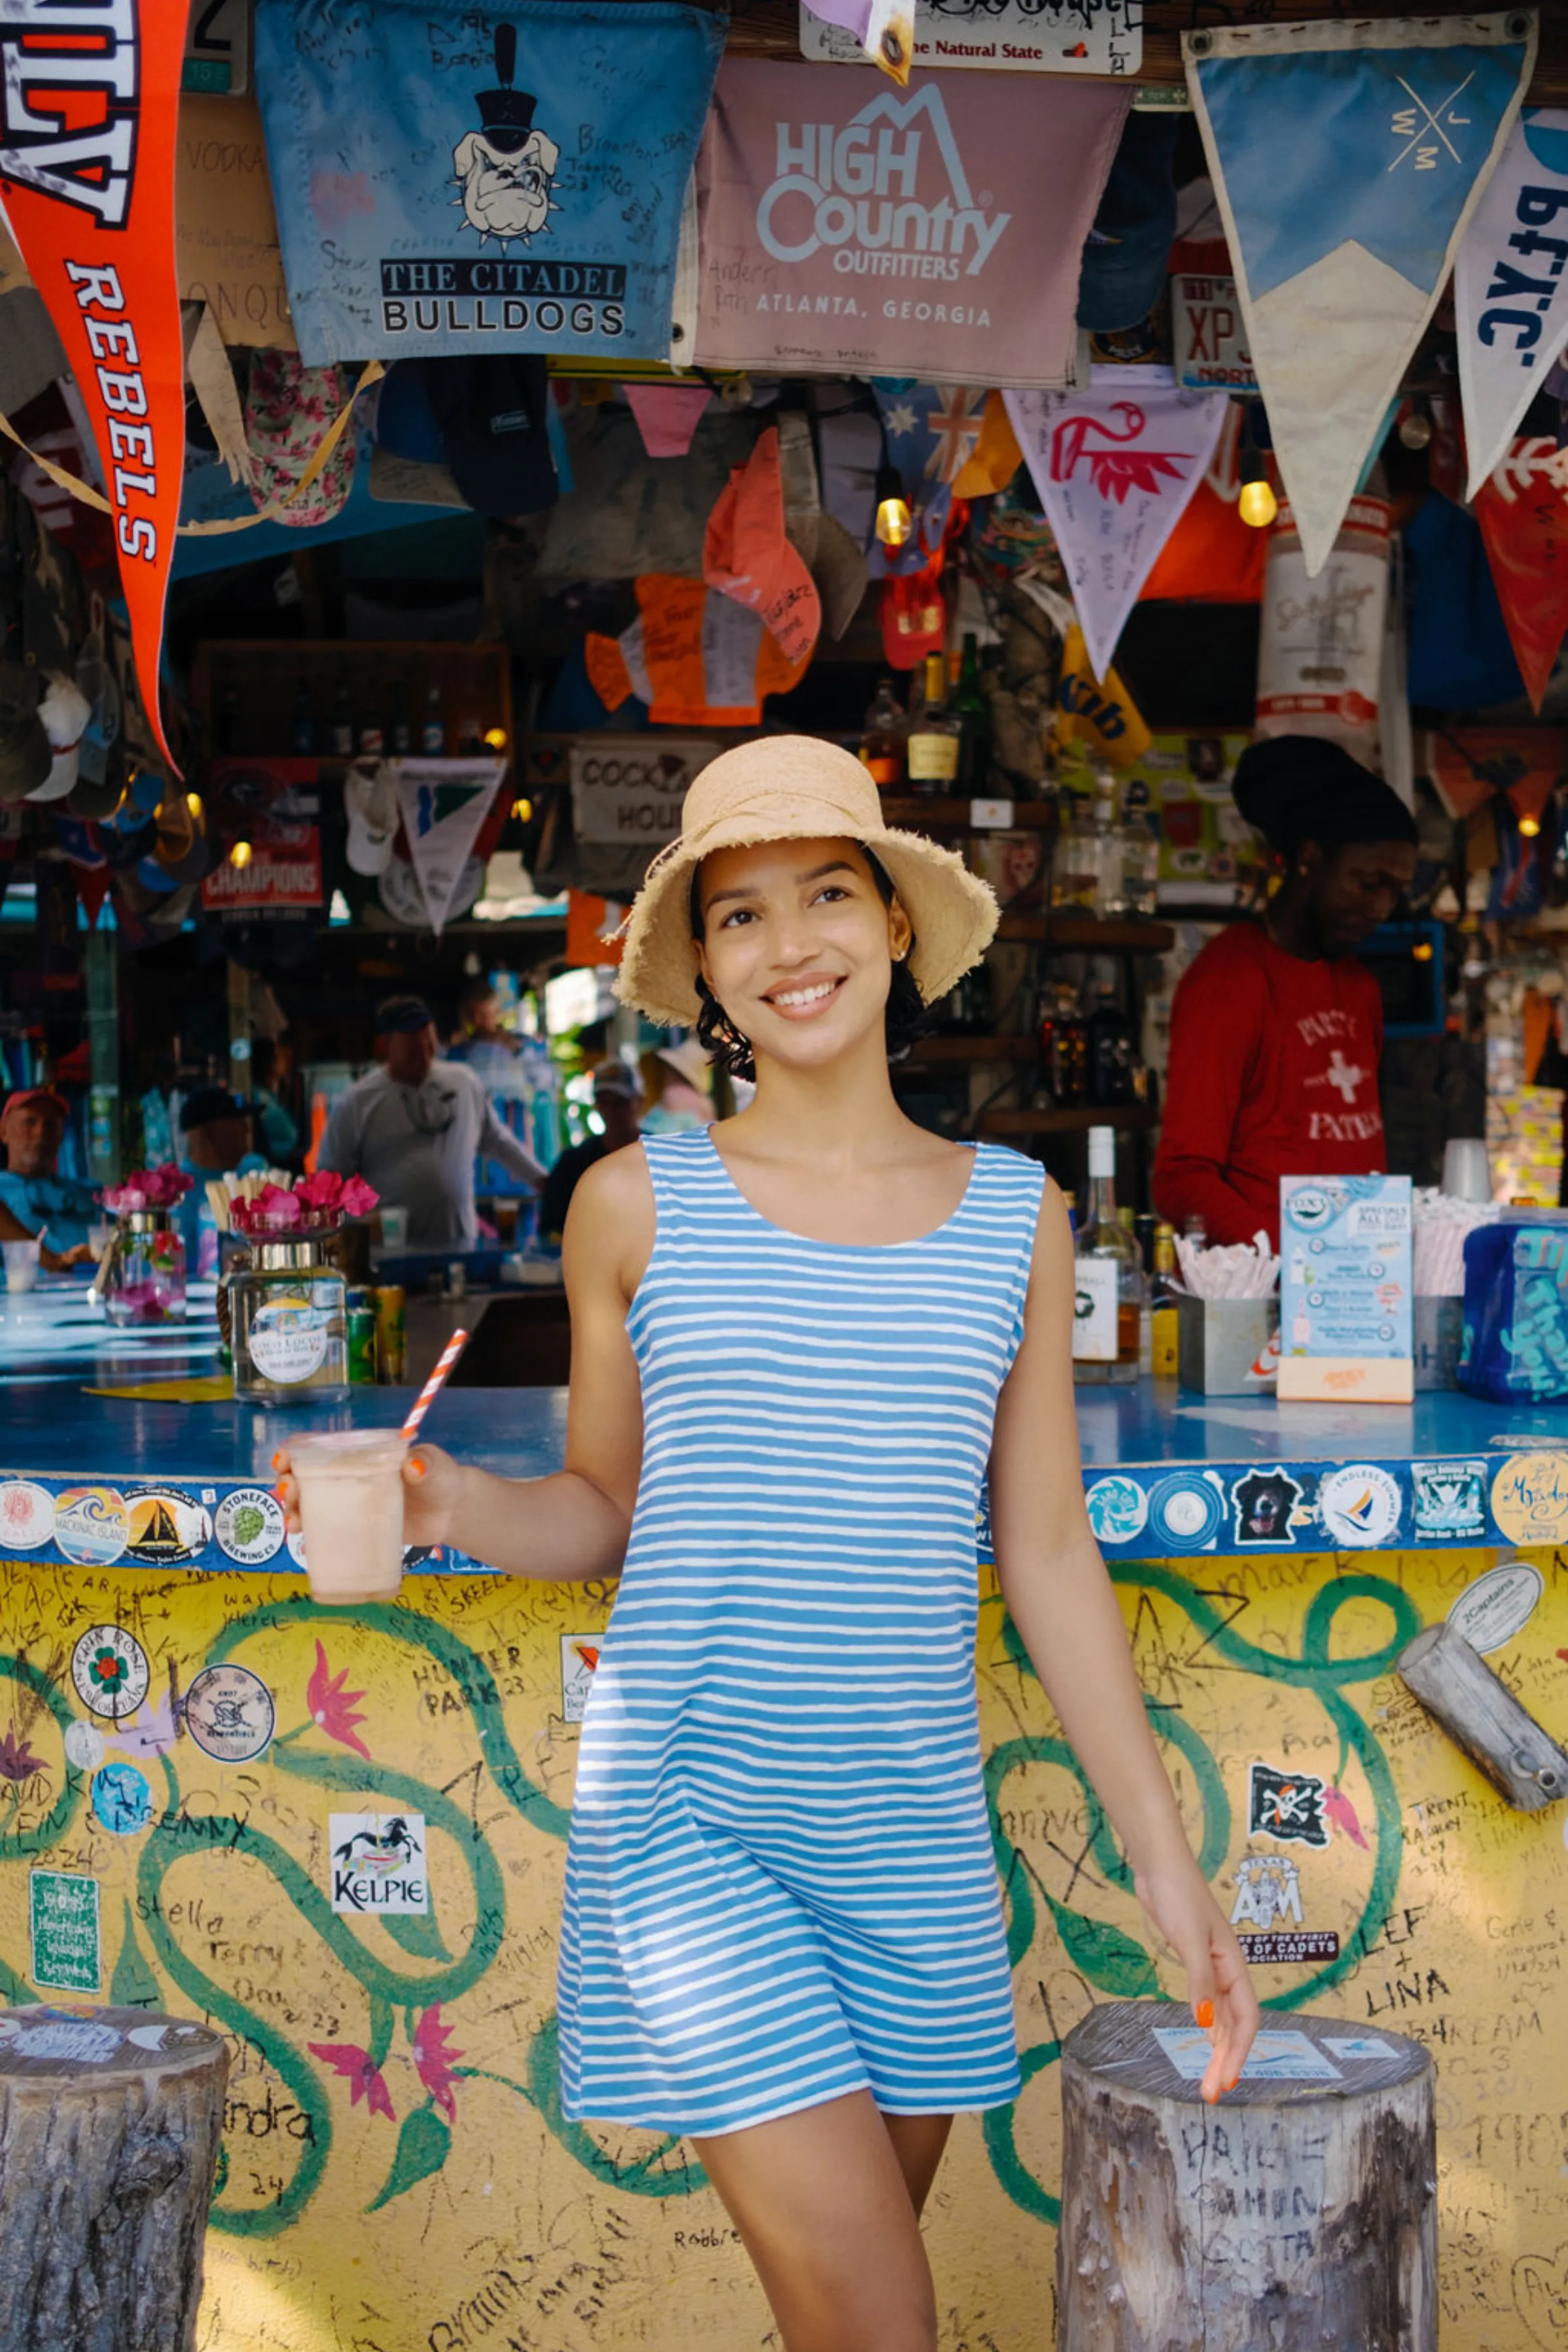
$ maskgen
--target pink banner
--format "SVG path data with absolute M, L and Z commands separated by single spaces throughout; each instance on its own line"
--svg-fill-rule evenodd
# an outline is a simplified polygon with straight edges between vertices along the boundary
M 839 68 L 734 58 L 721 66 L 698 166 L 700 252 L 698 354 L 702 363 L 758 369 L 916 375 L 923 382 L 1050 388 L 1069 383 L 1077 345 L 1076 310 L 1081 253 L 1120 137 L 1131 93 L 1110 84 L 1057 84 L 1010 75 L 912 76 L 906 92 Z

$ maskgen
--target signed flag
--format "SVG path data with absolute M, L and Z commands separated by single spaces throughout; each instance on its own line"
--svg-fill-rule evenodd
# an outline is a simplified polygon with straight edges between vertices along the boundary
M 1533 709 L 1539 710 L 1568 625 L 1568 468 L 1553 437 L 1521 436 L 1515 438 L 1474 496 L 1473 506 L 1511 646 Z
M 1113 384 L 1096 383 L 1086 394 L 1007 391 L 1005 397 L 1012 424 L 1060 552 L 1095 675 L 1105 678 L 1122 629 L 1152 567 L 1211 462 L 1229 404 L 1225 394 L 1194 394 L 1163 386 L 1126 386 L 1127 370 L 1115 370 Z
M 1469 467 L 1466 495 L 1473 500 L 1489 477 L 1507 457 L 1512 436 L 1568 339 L 1568 110 L 1525 108 L 1521 112 L 1465 235 L 1455 265 L 1455 304 L 1461 394 Z
M 1184 34 L 1187 79 L 1226 231 L 1251 356 L 1310 578 L 1321 571 L 1405 371 L 1436 308 L 1458 247 L 1511 130 L 1535 63 L 1536 14 L 1522 10 L 1496 15 L 1250 26 Z
M 89 420 L 109 500 L 141 694 L 162 758 L 174 767 L 163 730 L 157 690 L 165 603 L 178 519 L 184 447 L 184 360 L 174 218 L 176 126 L 187 10 L 178 0 L 0 0 L 0 211 L 61 340 Z

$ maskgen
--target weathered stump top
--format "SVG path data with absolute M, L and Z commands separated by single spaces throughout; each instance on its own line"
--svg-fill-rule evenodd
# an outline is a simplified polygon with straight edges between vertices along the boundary
M 1396 2032 L 1376 2031 L 1317 2011 L 1264 2012 L 1264 2023 L 1236 2088 L 1225 2094 L 1218 2109 L 1205 2108 L 1199 2090 L 1212 2044 L 1183 2004 L 1149 2000 L 1129 2000 L 1099 2005 L 1066 2037 L 1062 2055 L 1064 2067 L 1076 2067 L 1112 2086 L 1217 2114 L 1237 2105 L 1272 2106 L 1377 2095 L 1430 2070 L 1431 2057 L 1424 2045 Z
M 15 2091 L 34 2084 L 47 2089 L 89 2081 L 96 2087 L 151 2076 L 162 2078 L 210 2067 L 225 2050 L 223 2036 L 199 2021 L 131 2008 L 42 2003 L 0 2010 L 0 2081 Z

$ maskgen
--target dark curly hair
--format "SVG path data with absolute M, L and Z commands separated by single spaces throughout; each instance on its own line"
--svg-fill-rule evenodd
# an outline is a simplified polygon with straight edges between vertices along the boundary
M 755 1077 L 755 1065 L 751 1042 L 736 1028 L 699 972 L 695 984 L 700 1006 L 697 1026 L 698 1040 L 718 1066 L 732 1077 L 749 1081 Z M 900 1059 L 927 1029 L 930 1013 L 913 977 L 909 961 L 916 943 L 912 931 L 905 960 L 893 963 L 886 1011 L 887 1050 L 890 1060 Z M 867 860 L 877 888 L 885 905 L 891 905 L 895 893 L 893 882 L 875 855 L 861 844 L 856 844 Z M 693 940 L 704 938 L 699 867 L 693 869 L 690 888 L 690 918 Z

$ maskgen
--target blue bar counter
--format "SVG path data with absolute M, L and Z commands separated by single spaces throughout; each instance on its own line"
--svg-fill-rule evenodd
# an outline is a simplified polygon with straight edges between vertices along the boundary
M 1502 1408 L 1457 1392 L 1423 1393 L 1409 1406 L 1279 1405 L 1270 1399 L 1208 1397 L 1145 1380 L 1133 1386 L 1076 1391 L 1089 1516 L 1109 1557 L 1128 1560 L 1194 1556 L 1561 1542 L 1568 1534 L 1568 1407 Z M 112 1333 L 90 1313 L 80 1287 L 10 1301 L 0 1323 L 0 1551 L 98 1567 L 118 1559 L 214 1570 L 288 1563 L 280 1517 L 269 1506 L 272 1454 L 291 1431 L 398 1423 L 410 1403 L 409 1391 L 366 1387 L 338 1406 L 261 1412 L 218 1394 L 210 1294 L 193 1297 L 192 1320 L 154 1332 Z M 425 1433 L 465 1459 L 518 1478 L 540 1475 L 561 1464 L 566 1395 L 558 1389 L 466 1390 L 438 1397 Z M 426 1571 L 471 1571 L 481 1564 L 449 1555 L 418 1561 Z M 237 1512 L 244 1512 L 245 1539 L 230 1540 Z M 159 1493 L 179 1508 L 143 1508 Z M 177 1402 L 184 1382 L 207 1392 Z

